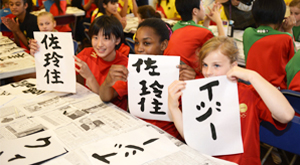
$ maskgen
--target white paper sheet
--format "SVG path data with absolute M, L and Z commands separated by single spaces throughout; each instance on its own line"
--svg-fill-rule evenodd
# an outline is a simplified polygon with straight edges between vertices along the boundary
M 35 55 L 37 84 L 37 88 L 40 89 L 52 91 L 70 92 L 75 93 L 76 89 L 75 63 L 73 57 L 74 53 L 73 42 L 72 38 L 71 33 L 67 32 L 34 32 L 34 37 L 37 41 L 39 46 L 39 51 Z
M 215 156 L 216 155 L 223 155 L 234 154 L 243 152 L 243 147 L 241 135 L 240 117 L 238 97 L 237 84 L 228 80 L 226 76 L 215 77 L 188 81 L 186 81 L 186 88 L 183 92 L 182 99 L 183 123 L 184 136 L 188 145 L 196 149 L 202 153 Z M 205 84 L 209 84 L 212 86 L 205 88 Z
M 54 157 L 62 154 L 66 152 L 66 151 L 58 140 L 48 132 L 43 131 L 43 132 L 38 133 L 28 136 L 10 141 L 3 142 L 2 141 L 0 145 L 3 152 L 0 158 L 0 164 L 8 164 L 6 165 L 15 164 L 30 164 L 40 162 Z M 16 155 L 20 155 L 16 157 L 21 157 L 23 158 L 15 159 Z M 10 160 L 12 161 L 7 161 Z
M 180 63 L 180 56 L 165 56 L 143 55 L 129 55 L 128 70 L 129 70 L 128 83 L 128 97 L 130 113 L 138 117 L 148 119 L 168 121 L 171 121 L 168 110 L 168 87 L 174 80 L 178 80 L 179 76 L 179 69 L 175 67 Z M 150 67 L 157 67 L 155 68 L 151 68 L 146 70 L 148 61 Z M 156 74 L 152 76 L 150 74 L 152 71 Z M 137 63 L 138 61 L 141 67 L 137 67 Z M 151 65 L 151 58 L 153 61 Z
M 107 164 L 108 161 L 110 165 L 128 164 L 133 165 L 137 164 L 141 164 L 154 159 L 160 158 L 173 153 L 179 151 L 179 148 L 174 145 L 169 139 L 164 136 L 160 134 L 151 127 L 143 127 L 145 128 L 140 128 L 133 131 L 110 138 L 107 138 L 90 145 L 85 146 L 81 149 L 85 152 L 92 164 Z

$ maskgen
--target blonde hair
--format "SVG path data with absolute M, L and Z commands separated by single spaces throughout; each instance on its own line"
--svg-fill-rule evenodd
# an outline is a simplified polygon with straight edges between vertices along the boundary
M 289 5 L 289 7 L 296 7 L 300 9 L 300 0 L 292 0 Z
M 198 55 L 199 59 L 200 67 L 202 67 L 202 63 L 205 57 L 210 53 L 217 50 L 220 50 L 221 53 L 226 56 L 230 59 L 230 63 L 236 62 L 239 54 L 239 51 L 237 46 L 233 38 L 231 38 L 223 36 L 218 36 L 220 37 L 214 37 L 207 41 L 202 47 Z
M 45 16 L 49 16 L 53 22 L 54 20 L 55 22 L 54 16 L 51 14 L 53 13 L 47 12 L 46 11 L 44 12 L 39 13 L 37 17 L 40 18 L 38 17 Z

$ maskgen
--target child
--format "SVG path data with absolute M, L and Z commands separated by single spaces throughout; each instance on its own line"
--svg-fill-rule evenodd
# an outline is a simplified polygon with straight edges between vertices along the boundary
M 16 16 L 15 19 L 11 19 L 6 17 L 1 17 L 2 21 L 6 26 L 7 28 L 13 32 L 14 38 L 15 43 L 20 46 L 24 48 L 29 52 L 28 41 L 33 38 L 33 31 L 39 31 L 37 24 L 37 16 L 30 14 L 28 10 L 27 12 L 28 5 L 27 0 L 9 0 L 9 5 L 12 12 L 12 14 Z
M 118 7 L 118 0 L 100 0 L 98 6 L 99 7 L 95 9 L 92 14 L 91 19 L 91 23 L 92 23 L 94 19 L 104 14 L 109 15 L 107 16 L 115 15 L 119 12 L 117 11 Z
M 162 18 L 166 18 L 176 20 L 180 20 L 180 16 L 177 11 L 175 5 L 175 0 L 158 0 L 156 6 L 156 11 L 159 12 Z
M 156 12 L 152 6 L 148 5 L 146 5 L 138 7 L 138 12 L 137 12 L 138 14 L 137 15 L 139 24 L 147 18 L 161 18 L 161 15 L 157 12 Z
M 173 27 L 174 32 L 171 37 L 168 46 L 165 51 L 163 55 L 176 55 L 181 57 L 181 61 L 194 69 L 197 74 L 197 77 L 202 77 L 198 67 L 199 66 L 196 54 L 196 50 L 204 44 L 208 40 L 214 36 L 210 30 L 203 26 L 197 24 L 200 20 L 204 20 L 205 14 L 205 10 L 201 0 L 192 0 L 188 3 L 184 0 L 176 0 L 175 2 L 176 8 L 180 15 L 181 15 L 182 21 L 178 21 Z M 219 11 L 220 4 L 216 4 L 211 12 L 206 16 L 217 24 L 219 35 L 220 36 L 224 35 L 224 31 Z
M 257 73 L 253 71 L 237 67 L 238 49 L 232 38 L 224 37 L 214 37 L 205 43 L 201 49 L 199 55 L 199 61 L 201 65 L 203 75 L 207 77 L 227 75 L 228 79 L 234 81 L 241 79 L 245 81 L 249 81 L 252 85 L 248 85 L 238 82 L 238 87 L 239 103 L 247 106 L 246 116 L 241 117 L 241 129 L 244 151 L 244 153 L 231 155 L 217 156 L 218 158 L 234 162 L 240 165 L 246 165 L 250 164 L 253 165 L 260 164 L 260 150 L 259 131 L 260 121 L 265 120 L 273 124 L 276 128 L 281 130 L 285 128 L 285 123 L 288 123 L 294 117 L 294 110 L 286 99 L 279 90 L 278 90 Z M 169 109 L 176 127 L 183 137 L 183 128 L 182 113 L 178 106 L 178 100 L 181 95 L 186 83 L 182 81 L 174 81 L 168 88 L 169 92 L 168 103 Z
M 53 16 L 65 15 L 66 14 L 67 6 L 67 1 L 65 0 L 47 0 L 43 2 L 45 3 L 44 4 L 46 11 L 52 13 Z M 57 25 L 59 26 L 55 26 L 55 29 L 60 32 L 71 32 L 72 30 L 69 25 Z
M 37 16 L 37 20 L 38 26 L 40 31 L 45 32 L 57 32 L 56 28 L 55 30 L 56 24 L 56 22 L 53 15 L 49 12 L 42 12 Z M 31 55 L 34 55 L 35 53 L 39 48 L 38 44 L 37 46 L 37 41 L 35 39 L 31 39 L 29 42 L 30 52 Z M 76 54 L 77 49 L 77 45 L 76 41 L 72 41 L 74 42 L 74 51 Z
M 42 12 L 38 14 L 37 18 L 37 22 L 39 30 L 43 32 L 53 32 L 58 31 L 55 29 L 56 23 L 52 14 L 48 12 Z M 31 39 L 29 42 L 30 54 L 34 56 L 34 54 L 38 51 L 39 47 L 36 40 L 35 39 Z
M 99 93 L 99 87 L 106 79 L 110 70 L 111 66 L 120 65 L 126 67 L 128 62 L 127 56 L 122 54 L 117 50 L 121 46 L 121 41 L 124 37 L 122 26 L 118 19 L 112 16 L 103 15 L 95 19 L 91 26 L 89 30 L 89 34 L 92 43 L 92 47 L 83 49 L 75 58 L 76 60 L 75 62 L 78 67 L 76 70 L 80 75 L 78 75 L 78 81 L 81 82 L 84 78 L 84 84 L 91 89 L 94 93 Z M 112 99 L 112 103 L 124 109 L 127 109 L 127 97 L 117 97 L 119 98 Z
M 94 10 L 91 18 L 91 22 L 93 22 L 94 19 L 102 15 L 114 16 L 121 22 L 123 29 L 126 25 L 126 18 L 121 18 L 121 17 L 117 11 L 118 5 L 118 0 L 100 0 L 98 6 L 98 8 Z M 128 55 L 130 51 L 130 47 L 124 44 L 124 42 L 122 39 L 122 43 L 118 50 L 123 54 L 128 56 Z
M 137 54 L 163 55 L 162 54 L 168 43 L 170 30 L 167 26 L 165 22 L 158 18 L 148 18 L 141 23 L 138 27 L 135 40 L 135 50 Z M 99 95 L 102 100 L 108 102 L 112 100 L 117 97 L 124 97 L 128 95 L 127 86 L 127 82 L 124 82 L 127 80 L 128 72 L 127 67 L 119 65 L 115 65 L 111 67 L 107 77 L 103 83 L 100 87 L 100 91 Z M 153 120 L 144 120 L 159 127 L 175 137 L 179 139 L 182 139 L 174 126 L 174 124 L 170 122 Z M 180 68 L 180 80 L 192 79 L 196 78 L 195 77 L 195 73 L 191 67 L 180 65 L 179 70 Z
M 290 15 L 294 16 L 295 18 L 296 23 L 292 30 L 293 31 L 293 35 L 296 41 L 300 41 L 300 0 L 295 0 L 291 1 L 289 5 L 290 9 Z
M 39 13 L 38 17 L 37 15 L 37 20 L 38 26 L 40 31 L 45 32 L 56 32 L 57 30 L 55 28 L 56 26 L 56 22 L 53 15 L 51 14 L 53 13 L 47 12 L 41 12 L 43 13 Z
M 293 56 L 295 52 L 293 39 L 292 36 L 292 28 L 294 23 L 293 16 L 291 16 L 284 20 L 286 8 L 284 1 L 280 0 L 258 0 L 253 3 L 252 13 L 256 23 L 259 27 L 256 29 L 250 27 L 246 29 L 243 35 L 244 55 L 245 53 L 246 68 L 253 70 L 257 72 L 268 81 L 276 87 L 280 89 L 287 89 L 285 67 L 288 62 Z M 286 32 L 281 32 L 275 29 L 282 29 Z
M 118 3 L 119 1 L 119 6 L 118 10 L 120 15 L 122 16 L 120 17 L 124 17 L 128 14 L 133 13 L 135 17 L 136 15 L 137 17 L 137 11 L 138 9 L 136 0 L 119 0 Z
M 15 17 L 12 13 L 9 7 L 9 0 L 2 0 L 2 3 L 3 7 L 4 8 L 0 9 L 0 16 L 3 17 L 7 17 L 13 19 Z M 3 23 L 2 25 L 2 21 L 0 18 L 0 22 L 1 26 L 0 28 L 3 36 L 7 36 L 8 38 L 13 39 L 13 33 L 8 29 L 7 28 Z

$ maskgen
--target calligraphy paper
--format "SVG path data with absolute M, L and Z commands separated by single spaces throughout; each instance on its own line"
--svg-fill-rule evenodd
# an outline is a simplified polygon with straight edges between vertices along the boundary
M 183 91 L 182 100 L 183 126 L 184 136 L 188 145 L 194 148 L 202 153 L 214 156 L 217 155 L 224 155 L 242 153 L 243 151 L 243 147 L 241 135 L 240 117 L 238 97 L 237 84 L 238 83 L 229 81 L 225 75 L 216 77 L 194 80 L 186 81 L 186 87 Z
M 43 161 L 49 159 L 67 152 L 58 140 L 49 133 L 50 132 L 42 131 L 44 132 L 37 133 L 23 138 L 19 138 L 14 140 L 1 141 L 0 145 L 1 147 L 0 151 L 3 151 L 0 157 L 0 164 L 31 164 Z
M 75 63 L 73 57 L 74 53 L 73 42 L 72 38 L 71 33 L 55 32 L 34 32 L 34 36 L 37 41 L 39 46 L 39 50 L 35 54 L 36 75 L 37 81 L 37 87 L 38 89 L 54 91 L 66 92 L 70 92 L 75 93 L 76 89 Z
M 172 143 L 168 138 L 163 135 L 158 133 L 157 131 L 150 127 L 143 127 L 127 133 L 126 133 L 113 137 L 108 138 L 86 146 L 82 147 L 82 149 L 86 154 L 90 161 L 94 164 L 104 165 L 108 164 L 112 165 L 127 164 L 133 165 L 138 164 L 142 164 L 148 161 L 164 157 L 175 152 L 179 151 L 179 148 Z
M 179 76 L 179 69 L 175 67 L 180 63 L 180 56 L 165 56 L 143 55 L 130 55 L 128 65 L 129 74 L 128 79 L 128 97 L 130 113 L 138 117 L 148 119 L 168 121 L 171 121 L 168 110 L 168 87 L 174 80 L 178 80 Z

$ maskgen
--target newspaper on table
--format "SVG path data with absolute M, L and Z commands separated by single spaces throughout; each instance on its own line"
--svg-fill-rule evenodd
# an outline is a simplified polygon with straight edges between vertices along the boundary
M 51 151 L 38 159 L 32 159 L 31 155 L 36 152 L 26 153 L 27 163 L 22 160 L 22 164 L 29 164 L 29 160 L 34 163 L 43 159 L 50 158 L 50 153 L 54 155 L 68 151 L 69 152 L 45 162 L 46 165 L 56 164 L 54 165 L 69 165 L 74 164 L 88 165 L 92 164 L 83 147 L 90 145 L 95 145 L 106 139 L 112 139 L 116 140 L 121 139 L 124 144 L 129 142 L 136 147 L 141 147 L 136 145 L 146 141 L 147 145 L 142 145 L 145 154 L 149 147 L 154 147 L 152 145 L 160 141 L 153 139 L 153 135 L 165 140 L 162 144 L 155 146 L 164 148 L 171 145 L 174 150 L 171 149 L 169 154 L 161 155 L 156 159 L 150 155 L 147 162 L 137 162 L 145 165 L 158 164 L 207 164 L 214 165 L 216 164 L 233 165 L 234 163 L 221 160 L 204 155 L 197 151 L 189 147 L 177 139 L 155 126 L 145 122 L 122 110 L 111 104 L 105 104 L 99 98 L 99 96 L 91 92 L 83 86 L 77 84 L 76 90 L 77 94 L 69 94 L 57 92 L 53 92 L 44 94 L 31 98 L 30 102 L 17 104 L 19 103 L 15 102 L 11 105 L 0 108 L 1 120 L 7 122 L 0 125 L 0 144 L 6 144 L 11 147 L 11 142 L 30 137 L 30 135 L 38 135 L 41 133 L 48 133 L 51 137 L 49 140 L 55 139 L 60 146 L 54 147 L 58 149 L 55 153 Z M 4 90 L 14 96 L 19 97 L 18 92 L 11 90 L 19 89 L 22 91 L 25 87 L 12 88 L 3 85 L 0 90 Z M 142 157 L 135 157 L 141 154 L 140 150 L 133 148 L 125 148 L 130 150 L 128 157 L 143 159 Z M 25 106 L 41 105 L 40 110 L 29 112 Z M 42 138 L 39 142 L 47 142 L 47 138 Z M 146 137 L 144 140 L 140 134 L 151 135 Z M 57 152 L 63 147 L 64 152 Z M 132 154 L 134 149 L 136 150 L 135 155 Z M 156 150 L 155 154 L 161 153 Z M 24 156 L 23 152 L 18 155 Z M 29 78 L 26 82 L 31 82 Z M 126 138 L 133 135 L 135 137 Z M 137 141 L 136 137 L 141 137 Z M 139 133 L 144 131 L 148 133 Z M 153 129 L 149 132 L 146 130 Z M 132 134 L 135 130 L 137 133 Z M 17 114 L 15 108 L 18 110 Z

